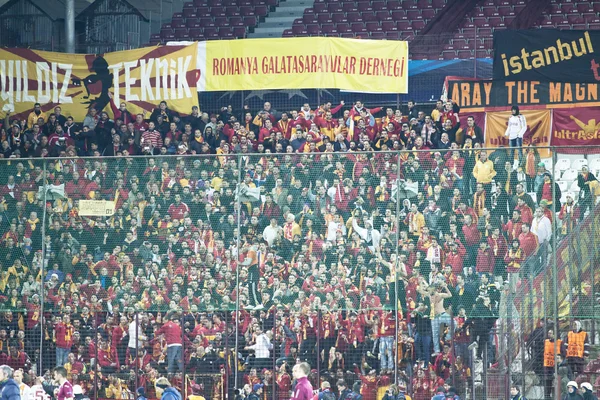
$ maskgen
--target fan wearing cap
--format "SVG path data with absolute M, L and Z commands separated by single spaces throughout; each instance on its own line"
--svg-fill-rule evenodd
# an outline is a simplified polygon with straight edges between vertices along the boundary
M 581 384 L 581 388 L 582 394 L 584 400 L 598 400 L 597 395 L 596 397 L 593 393 L 593 387 L 590 382 L 585 382 Z
M 260 400 L 262 395 L 263 391 L 264 384 L 260 383 L 256 383 L 258 384 L 254 384 L 252 388 L 252 392 L 248 395 L 247 400 Z
M 567 393 L 564 395 L 563 400 L 583 400 L 583 397 L 577 392 L 578 386 L 577 382 L 573 381 L 569 381 L 567 384 Z

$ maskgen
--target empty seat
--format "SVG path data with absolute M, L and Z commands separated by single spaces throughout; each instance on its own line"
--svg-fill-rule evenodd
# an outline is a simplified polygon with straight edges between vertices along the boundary
M 566 181 L 562 181 L 556 181 L 561 191 L 562 192 L 566 192 L 568 189 L 568 185 L 569 185 Z
M 430 0 L 417 0 L 416 4 L 417 8 L 418 8 L 421 10 L 427 9 L 432 7 Z
M 386 1 L 376 0 L 372 2 L 372 6 L 373 10 L 377 11 L 380 10 L 387 9 Z
M 392 17 L 388 10 L 384 10 L 386 11 L 376 11 L 375 16 L 376 14 L 376 19 L 379 21 L 385 21 L 392 20 Z
M 306 26 L 307 33 L 310 35 L 318 35 L 320 32 L 320 28 L 319 24 L 310 24 Z
M 367 11 L 373 11 L 373 9 L 370 2 L 368 1 L 360 1 L 357 3 L 357 7 L 358 11 L 362 12 Z
M 211 7 L 210 11 L 210 15 L 214 17 L 217 17 L 221 16 L 225 17 L 227 15 L 225 7 Z
M 298 36 L 302 36 L 307 35 L 307 31 L 305 26 L 303 25 L 293 25 L 292 27 L 292 31 L 293 35 Z
M 411 25 L 410 21 L 406 20 L 400 20 L 402 21 L 397 21 L 397 28 L 400 32 L 401 31 L 405 30 L 411 27 Z
M 189 38 L 188 33 L 188 29 L 186 28 L 177 28 L 174 30 L 174 34 L 177 39 L 182 39 Z
M 502 17 L 490 17 L 488 20 L 489 25 L 492 27 L 503 26 L 504 22 Z
M 332 22 L 331 15 L 330 17 L 329 13 L 322 13 L 317 15 L 317 21 L 319 24 L 330 23 Z
M 345 14 L 343 13 L 335 13 L 333 14 L 332 15 L 332 22 L 337 23 L 343 22 L 347 22 L 347 19 Z
M 440 9 L 444 8 L 446 4 L 446 0 L 432 0 L 432 7 L 435 9 Z
M 349 24 L 344 22 L 345 23 L 337 23 L 336 25 L 336 29 L 338 33 L 346 33 L 351 32 L 351 29 Z
M 382 21 L 381 26 L 383 31 L 388 32 L 393 31 L 397 31 L 398 29 L 395 21 Z
M 385 39 L 385 33 L 381 31 L 370 32 L 370 37 L 373 39 L 382 40 L 380 39 Z
M 571 168 L 577 170 L 577 171 L 581 171 L 582 167 L 588 165 L 588 160 L 587 160 L 584 158 L 578 158 L 574 160 L 572 160 L 571 164 Z
M 341 4 L 340 4 L 336 2 L 331 2 L 327 4 L 327 9 L 329 13 L 339 12 L 343 12 L 343 8 L 342 8 Z
M 391 13 L 392 19 L 396 21 L 406 19 L 406 11 L 404 10 L 392 10 Z
M 186 20 L 186 27 L 189 28 L 198 28 L 203 26 L 200 24 L 200 20 L 196 18 L 191 18 Z
M 294 36 L 293 31 L 292 29 L 287 29 L 283 31 L 282 37 L 287 38 L 292 37 Z
M 268 13 L 268 7 L 265 5 L 260 5 L 255 7 L 255 14 L 260 17 L 263 17 L 267 15 Z
M 219 27 L 221 26 L 228 25 L 228 18 L 225 16 L 214 17 L 215 26 Z
M 474 58 L 472 52 L 469 50 L 459 50 L 457 53 L 457 57 L 460 59 L 470 59 Z
M 402 8 L 404 8 L 406 10 L 413 9 L 417 9 L 418 7 L 417 2 L 413 0 L 404 0 L 401 2 Z
M 367 31 L 371 32 L 382 31 L 383 31 L 379 23 L 380 22 L 373 21 L 369 21 L 371 22 L 366 22 L 365 26 L 366 26 Z
M 385 38 L 388 40 L 398 40 L 400 36 L 398 31 L 388 31 L 386 32 L 385 33 Z
M 423 19 L 430 20 L 434 18 L 436 14 L 436 10 L 432 9 L 425 9 L 424 11 L 423 9 L 421 14 Z
M 351 24 L 351 28 L 352 32 L 357 33 L 365 33 L 367 32 L 366 28 L 362 22 L 354 22 L 352 23 Z
M 360 13 L 358 12 L 348 12 L 347 15 L 348 22 L 357 22 L 362 21 L 362 17 Z
M 335 25 L 332 23 L 326 23 L 321 25 L 321 30 L 322 34 L 326 35 L 330 35 L 331 34 L 335 31 L 337 34 L 337 32 L 335 29 Z
M 577 11 L 580 13 L 582 13 L 593 12 L 594 10 L 591 4 L 591 2 L 579 2 L 576 7 Z
M 203 36 L 203 29 L 201 28 L 190 28 L 189 31 L 189 37 L 195 39 L 204 37 Z
M 358 10 L 354 3 L 352 2 L 346 2 L 342 4 L 342 8 L 344 12 L 348 13 L 349 12 L 358 12 Z
M 406 14 L 407 19 L 412 20 L 410 21 L 421 20 L 422 18 L 422 16 L 419 10 L 408 10 L 407 9 Z
M 234 27 L 239 26 L 244 26 L 244 22 L 242 17 L 238 16 L 234 16 L 229 18 L 229 24 Z
M 415 30 L 419 31 L 425 28 L 426 25 L 424 21 L 422 20 L 412 21 L 412 26 L 413 30 Z
M 446 50 L 442 52 L 442 58 L 445 60 L 451 60 L 456 58 L 456 52 L 453 50 Z
M 317 19 L 317 17 L 313 14 L 304 14 L 303 17 L 303 23 L 306 25 L 310 24 L 314 24 L 318 22 Z
M 312 8 L 316 14 L 327 12 L 327 4 L 323 3 L 315 3 Z
M 390 0 L 387 2 L 387 6 L 388 10 L 392 11 L 397 10 L 402 8 L 401 6 L 401 2 L 398 0 Z

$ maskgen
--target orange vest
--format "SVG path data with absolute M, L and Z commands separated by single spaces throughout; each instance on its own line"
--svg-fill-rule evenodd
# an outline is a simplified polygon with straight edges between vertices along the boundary
M 554 342 L 546 338 L 544 346 L 544 367 L 554 367 L 555 363 L 556 354 L 559 354 L 560 354 L 560 349 L 563 341 L 559 339 Z M 556 344 L 556 353 L 555 352 L 555 342 Z
M 575 357 L 584 358 L 584 352 L 585 340 L 587 333 L 583 330 L 578 333 L 572 331 L 568 333 L 568 340 L 567 357 Z

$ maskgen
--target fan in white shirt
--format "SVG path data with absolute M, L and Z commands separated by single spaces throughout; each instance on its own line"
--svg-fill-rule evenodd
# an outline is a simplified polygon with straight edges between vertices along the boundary
M 542 209 L 538 207 L 535 211 L 534 219 L 532 220 L 531 227 L 531 231 L 538 236 L 538 240 L 540 245 L 550 241 L 552 234 L 552 225 L 550 220 L 544 213 Z

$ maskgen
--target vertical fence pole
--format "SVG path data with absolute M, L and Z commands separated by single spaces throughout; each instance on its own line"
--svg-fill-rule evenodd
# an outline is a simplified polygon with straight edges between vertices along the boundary
M 41 281 L 40 288 L 40 310 L 39 323 L 40 327 L 39 368 L 38 372 L 41 377 L 43 374 L 43 354 L 45 353 L 44 348 L 44 327 L 45 323 L 44 312 L 45 299 L 44 294 L 45 286 L 45 278 L 44 273 L 46 258 L 45 232 L 47 213 L 46 200 L 47 202 L 47 163 L 44 159 L 43 166 L 43 208 L 41 232 L 42 238 L 42 250 L 40 270 Z
M 136 311 L 134 318 L 135 318 L 136 327 L 135 350 L 136 354 L 135 357 L 135 384 L 134 391 L 136 391 L 140 381 L 139 376 L 139 357 L 140 353 L 139 338 L 139 312 Z
M 560 338 L 560 334 L 558 316 L 558 293 L 557 270 L 557 241 L 555 237 L 556 233 L 556 215 L 552 222 L 553 239 L 552 252 L 552 265 L 553 287 L 553 306 L 555 339 L 554 344 L 554 355 L 557 351 L 557 339 Z M 552 195 L 554 200 L 555 195 L 556 161 L 556 148 L 550 148 L 553 160 L 552 167 Z M 554 362 L 554 375 L 555 379 L 554 392 L 554 400 L 560 400 L 559 393 L 560 381 L 558 378 L 558 363 Z
M 316 357 L 316 365 L 317 375 L 316 386 L 320 387 L 320 377 L 321 369 L 320 371 L 321 364 L 320 351 L 321 353 L 320 338 L 321 340 L 320 334 L 321 336 L 321 322 L 322 314 L 320 308 L 317 313 L 316 336 L 317 344 L 316 348 L 317 352 Z
M 396 188 L 397 186 L 396 194 L 395 227 L 396 232 L 395 239 L 395 262 L 391 264 L 394 269 L 394 296 L 395 330 L 394 344 L 396 351 L 392 352 L 394 355 L 394 383 L 398 384 L 398 368 L 400 349 L 399 337 L 401 333 L 399 331 L 399 285 L 405 283 L 400 279 L 399 272 L 399 225 L 400 203 L 399 188 L 400 190 L 400 169 L 401 167 L 399 153 L 396 153 L 397 157 L 396 164 L 397 169 Z M 399 93 L 397 97 L 399 101 Z
M 272 365 L 273 370 L 272 377 L 272 400 L 276 400 L 277 396 L 276 391 L 277 393 L 276 378 L 276 365 L 277 355 L 276 351 L 277 347 L 277 321 L 276 317 L 277 309 L 273 307 L 273 339 L 272 344 L 273 348 L 272 355 L 273 360 Z
M 224 316 L 225 329 L 224 346 L 225 344 L 224 355 L 225 359 L 224 368 L 224 384 L 222 390 L 224 399 L 229 399 L 229 383 L 230 385 L 229 376 L 229 371 L 232 366 L 230 365 L 231 361 L 231 354 L 229 348 L 229 314 L 228 310 L 225 310 L 225 318 Z
M 98 393 L 98 376 L 99 370 L 98 366 L 99 358 L 99 352 L 98 345 L 99 347 L 98 332 L 98 313 L 96 310 L 94 317 L 94 332 L 95 352 L 94 375 L 94 400 L 97 400 L 99 396 Z
M 241 203 L 239 195 L 240 193 L 240 184 L 242 180 L 242 159 L 240 155 L 238 155 L 238 179 L 236 189 L 236 201 L 238 206 L 237 219 L 236 223 L 237 225 L 236 252 L 236 256 L 238 261 L 238 265 L 236 268 L 236 294 L 235 317 L 235 350 L 233 368 L 234 366 L 234 383 L 233 388 L 238 389 L 238 374 L 237 361 L 239 341 L 239 321 L 240 303 L 239 299 L 240 295 L 240 276 L 239 272 L 240 268 L 240 247 L 241 211 Z M 243 91 L 242 93 L 242 104 L 243 102 Z
M 185 323 L 185 315 L 183 312 L 180 317 L 181 335 L 182 344 L 181 357 L 181 375 L 182 373 L 181 385 L 182 395 L 184 399 L 187 399 L 187 386 L 186 363 L 186 356 L 185 358 L 186 350 L 186 346 Z

